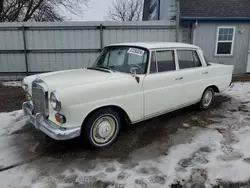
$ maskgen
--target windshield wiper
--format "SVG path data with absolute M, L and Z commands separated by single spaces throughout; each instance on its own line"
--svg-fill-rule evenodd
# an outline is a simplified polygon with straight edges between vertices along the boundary
M 113 72 L 114 72 L 116 71 L 112 69 L 112 68 L 104 66 L 98 66 L 100 65 L 93 67 L 95 68 L 99 68 L 109 70 Z
M 112 71 L 115 72 L 114 70 L 109 67 L 101 66 L 96 66 L 96 67 L 104 69 L 107 69 Z
M 105 69 L 98 67 L 87 67 L 87 69 L 91 70 L 95 70 L 99 71 L 106 72 L 110 73 L 110 71 L 109 71 L 106 69 Z

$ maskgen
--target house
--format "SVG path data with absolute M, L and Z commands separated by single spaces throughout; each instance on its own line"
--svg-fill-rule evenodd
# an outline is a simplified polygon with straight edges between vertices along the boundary
M 157 6 L 155 9 L 158 14 L 158 19 L 173 19 L 173 18 L 165 16 L 164 9 L 168 12 L 173 7 L 179 7 L 175 9 L 175 15 L 177 15 L 177 10 L 179 10 L 180 21 L 179 19 L 180 35 L 183 35 L 184 28 L 188 30 L 190 34 L 189 40 L 186 41 L 201 47 L 207 60 L 212 62 L 216 62 L 224 64 L 235 65 L 234 73 L 243 73 L 250 72 L 250 0 L 179 0 L 179 4 L 176 0 L 158 0 Z M 144 20 L 146 20 L 147 11 L 144 8 Z M 164 8 L 160 7 L 163 5 L 169 5 Z M 150 0 L 145 0 L 146 5 Z

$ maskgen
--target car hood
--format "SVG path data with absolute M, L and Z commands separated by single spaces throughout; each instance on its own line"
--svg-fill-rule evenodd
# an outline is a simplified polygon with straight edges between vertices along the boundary
M 85 69 L 76 69 L 64 71 L 60 71 L 48 73 L 40 74 L 38 76 L 41 80 L 45 82 L 45 83 L 48 87 L 50 91 L 50 92 L 54 90 L 67 88 L 73 86 L 87 84 L 99 82 L 104 82 L 110 80 L 120 79 L 122 78 L 131 77 L 131 75 L 119 72 L 107 72 L 96 70 L 92 70 L 84 68 Z

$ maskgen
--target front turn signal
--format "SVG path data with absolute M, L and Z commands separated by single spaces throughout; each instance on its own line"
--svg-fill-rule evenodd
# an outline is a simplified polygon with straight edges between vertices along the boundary
M 59 113 L 56 113 L 55 116 L 56 121 L 60 123 L 65 123 L 66 121 L 66 117 L 63 115 Z
M 30 95 L 28 94 L 25 95 L 25 100 L 28 101 L 32 100 L 31 99 Z

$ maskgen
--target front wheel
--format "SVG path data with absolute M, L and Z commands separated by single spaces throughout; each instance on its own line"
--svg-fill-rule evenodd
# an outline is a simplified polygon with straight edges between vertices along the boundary
M 112 109 L 108 108 L 105 108 L 98 110 L 91 115 L 86 121 L 83 126 L 82 131 L 82 135 L 84 139 L 88 141 L 88 143 L 97 148 L 101 148 L 109 146 L 115 141 L 118 135 L 120 128 L 120 117 L 118 113 Z
M 214 90 L 211 88 L 207 88 L 204 92 L 201 99 L 200 104 L 200 108 L 203 109 L 207 109 L 212 105 L 214 98 Z

